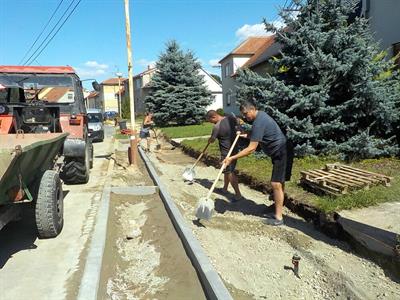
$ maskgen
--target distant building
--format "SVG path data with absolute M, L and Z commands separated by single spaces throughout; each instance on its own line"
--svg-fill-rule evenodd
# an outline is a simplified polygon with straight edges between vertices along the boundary
M 99 92 L 95 91 L 91 91 L 87 97 L 85 98 L 86 100 L 86 104 L 88 109 L 101 109 L 104 113 L 103 104 L 103 103 Z
M 42 89 L 39 94 L 39 98 L 43 100 L 47 101 L 51 103 L 53 102 L 58 103 L 69 103 L 74 101 L 74 90 L 68 87 L 48 87 L 43 89 Z
M 101 83 L 101 87 L 100 96 L 102 100 L 103 104 L 103 107 L 105 112 L 109 111 L 118 112 L 118 95 L 119 89 L 123 87 L 124 85 L 125 78 L 109 78 Z
M 149 85 L 151 81 L 152 76 L 156 73 L 157 69 L 149 67 L 144 71 L 142 73 L 138 74 L 133 77 L 135 104 L 135 112 L 138 114 L 143 114 L 145 111 L 145 99 L 149 93 L 150 90 Z M 198 73 L 204 77 L 205 85 L 212 95 L 213 102 L 205 109 L 216 109 L 223 108 L 222 95 L 222 87 L 220 83 L 206 71 L 202 67 Z M 128 80 L 126 81 L 124 87 L 124 99 L 128 99 L 130 98 L 125 96 L 125 91 L 129 92 Z
M 248 68 L 260 74 L 264 74 L 270 71 L 270 66 L 267 60 L 271 57 L 278 54 L 280 49 L 280 45 L 276 43 L 274 36 L 270 36 L 266 37 L 250 37 L 219 61 L 221 65 L 222 90 L 223 94 L 223 108 L 225 113 L 238 113 L 239 109 L 236 103 L 236 95 L 238 84 L 236 77 L 236 73 L 239 68 Z
M 387 50 L 390 57 L 392 57 L 400 53 L 400 0 L 360 0 L 361 8 L 361 15 L 369 19 L 371 30 L 373 32 L 376 39 L 380 44 L 382 50 Z M 400 66 L 400 59 L 397 61 Z

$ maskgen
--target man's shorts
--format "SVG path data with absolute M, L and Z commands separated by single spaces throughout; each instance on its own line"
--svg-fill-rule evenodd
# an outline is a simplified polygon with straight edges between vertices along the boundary
M 150 129 L 148 128 L 142 128 L 139 133 L 139 137 L 142 138 L 146 138 L 150 137 Z
M 226 174 L 233 173 L 236 167 L 237 161 L 238 160 L 234 160 L 224 169 L 223 173 Z M 227 154 L 223 153 L 222 155 L 221 153 L 221 165 L 223 161 L 226 158 Z M 235 153 L 231 154 L 234 155 L 234 154 Z M 236 150 L 235 152 L 237 152 Z
M 283 144 L 279 150 L 271 157 L 273 165 L 272 175 L 271 178 L 271 182 L 279 182 L 283 183 L 286 181 L 290 181 L 291 177 L 292 168 L 294 155 L 293 147 L 291 142 L 286 142 L 288 143 Z

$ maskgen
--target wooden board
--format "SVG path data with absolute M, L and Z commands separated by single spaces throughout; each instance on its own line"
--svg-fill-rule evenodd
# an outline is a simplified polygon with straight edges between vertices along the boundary
M 393 178 L 385 175 L 372 172 L 337 163 L 333 164 L 327 164 L 324 169 L 318 169 L 303 171 L 301 171 L 301 176 L 300 183 L 320 192 L 332 195 L 339 195 L 357 191 L 361 189 L 368 189 L 372 186 L 379 185 L 390 186 L 390 183 Z

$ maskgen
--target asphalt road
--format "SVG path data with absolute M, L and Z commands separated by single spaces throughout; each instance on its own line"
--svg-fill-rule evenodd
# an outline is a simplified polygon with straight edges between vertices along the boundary
M 80 274 L 84 266 L 85 253 L 92 231 L 106 177 L 110 154 L 112 149 L 111 137 L 113 133 L 113 127 L 106 127 L 106 137 L 103 143 L 94 143 L 94 166 L 91 172 L 90 181 L 84 185 L 63 185 L 64 193 L 64 227 L 61 233 L 56 239 L 38 240 L 34 222 L 30 211 L 25 211 L 21 220 L 7 225 L 0 233 L 0 300 L 41 299 L 73 299 L 79 286 Z

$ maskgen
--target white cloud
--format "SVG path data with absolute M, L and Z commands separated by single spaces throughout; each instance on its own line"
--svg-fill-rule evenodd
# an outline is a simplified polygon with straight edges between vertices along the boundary
M 88 78 L 93 78 L 102 77 L 108 74 L 109 72 L 109 67 L 107 64 L 103 64 L 93 60 L 89 60 L 81 65 L 80 67 L 75 67 L 75 69 L 80 77 L 81 78 L 83 79 Z
M 219 59 L 213 59 L 209 60 L 208 64 L 212 67 L 216 67 L 220 66 L 219 61 Z
M 101 64 L 96 61 L 87 61 L 84 65 L 87 67 L 92 68 L 105 70 L 108 69 L 109 66 L 105 64 Z
M 152 60 L 142 59 L 140 59 L 136 61 L 136 64 L 142 67 L 146 67 L 146 69 L 149 65 L 152 69 L 152 67 L 155 67 L 156 63 L 156 61 Z M 135 62 L 134 63 L 135 65 Z
M 96 77 L 104 75 L 107 73 L 106 70 L 100 69 L 88 68 L 84 68 L 76 67 L 73 69 L 75 69 L 81 79 L 83 79 L 86 77 L 96 78 Z
M 251 25 L 247 24 L 246 24 L 241 27 L 237 30 L 235 34 L 239 39 L 240 40 L 244 40 L 252 36 L 269 36 L 273 34 L 272 32 L 267 32 L 265 29 L 265 25 L 262 23 L 258 24 Z M 277 28 L 281 28 L 285 25 L 282 20 L 277 20 L 271 23 Z

